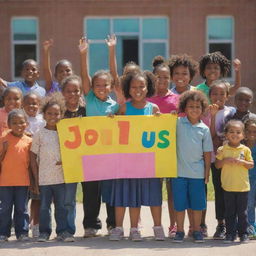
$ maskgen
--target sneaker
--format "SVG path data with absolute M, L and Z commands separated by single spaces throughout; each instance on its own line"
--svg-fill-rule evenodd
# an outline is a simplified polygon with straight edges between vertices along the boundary
M 40 242 L 45 242 L 49 240 L 49 235 L 46 233 L 40 233 L 38 238 L 37 241 Z
M 191 226 L 189 226 L 189 230 L 187 235 L 189 238 L 193 238 L 193 230 Z
M 213 238 L 215 240 L 223 240 L 225 238 L 226 232 L 226 228 L 224 224 L 218 224 L 216 228 L 216 232 L 214 233 Z
M 8 237 L 3 235 L 0 235 L 0 243 L 3 242 L 7 242 L 8 241 Z
M 66 231 L 63 232 L 57 235 L 56 239 L 57 241 L 70 242 L 74 242 L 75 240 L 73 235 Z
M 113 228 L 110 230 L 109 239 L 111 241 L 121 241 L 119 240 L 123 239 L 124 234 L 123 229 L 122 227 L 115 227 L 117 228 Z
M 175 224 L 174 226 L 170 226 L 169 228 L 168 237 L 170 238 L 174 238 L 176 234 L 177 230 L 177 226 Z
M 163 241 L 165 240 L 165 236 L 164 231 L 162 226 L 154 226 L 153 228 L 155 240 L 158 241 Z
M 243 243 L 248 243 L 249 241 L 248 235 L 246 234 L 244 234 L 240 236 L 240 242 Z
M 131 228 L 130 230 L 130 234 L 129 238 L 133 241 L 142 241 L 141 234 L 138 228 Z
M 208 229 L 206 224 L 201 224 L 200 227 L 200 232 L 202 233 L 203 237 L 208 237 Z
M 39 224 L 35 224 L 37 225 L 32 225 L 31 228 L 32 233 L 32 237 L 35 238 L 39 237 Z
M 185 233 L 183 232 L 177 231 L 175 236 L 173 240 L 173 242 L 178 243 L 180 243 L 184 241 L 184 239 Z
M 247 228 L 247 231 L 249 239 L 254 239 L 254 238 L 256 235 L 255 229 L 253 225 L 249 225 Z
M 233 243 L 235 239 L 233 235 L 231 234 L 226 234 L 224 241 L 225 244 L 228 244 Z
M 91 237 L 96 237 L 97 235 L 98 229 L 90 228 L 86 228 L 84 231 L 84 236 L 82 237 L 86 238 Z
M 29 238 L 27 234 L 21 234 L 17 239 L 18 241 L 23 242 L 29 241 Z
M 203 233 L 202 235 L 201 231 L 194 231 L 193 234 L 194 242 L 197 243 L 201 243 L 206 242 L 204 240 Z
M 108 226 L 107 229 L 108 234 L 106 235 L 110 235 L 112 229 L 113 231 L 114 227 L 112 226 Z

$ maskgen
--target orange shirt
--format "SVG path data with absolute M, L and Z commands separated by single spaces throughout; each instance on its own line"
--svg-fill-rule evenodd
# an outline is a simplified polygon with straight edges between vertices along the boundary
M 0 186 L 29 186 L 30 184 L 29 173 L 28 169 L 29 165 L 29 157 L 30 147 L 32 142 L 31 138 L 25 135 L 21 137 L 17 137 L 13 135 L 10 132 L 0 139 L 0 151 L 2 151 L 3 140 L 8 142 L 8 146 L 6 154 L 1 164 L 0 181 Z
M 5 109 L 4 107 L 2 108 L 0 108 L 0 138 L 5 135 L 7 134 L 5 133 L 7 133 L 9 129 L 8 130 L 7 120 L 8 114 Z

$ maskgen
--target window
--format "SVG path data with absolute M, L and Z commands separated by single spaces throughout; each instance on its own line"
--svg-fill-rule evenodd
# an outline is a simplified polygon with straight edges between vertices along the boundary
M 24 17 L 20 18 L 13 18 L 11 23 L 12 33 L 13 56 L 12 75 L 13 79 L 20 77 L 21 66 L 22 62 L 27 59 L 32 59 L 37 60 L 38 52 L 37 45 L 38 37 L 37 33 L 38 29 L 38 22 L 36 18 L 27 18 Z
M 90 72 L 91 74 L 100 69 L 109 69 L 108 62 L 108 50 L 104 39 L 110 34 L 116 34 L 117 38 L 117 45 L 116 49 L 117 59 L 118 73 L 121 74 L 124 65 L 129 61 L 133 61 L 140 65 L 144 69 L 152 70 L 152 59 L 157 55 L 161 55 L 166 58 L 169 54 L 168 50 L 169 30 L 168 18 L 164 17 L 120 17 L 113 17 L 109 18 L 103 17 L 89 17 L 84 20 L 84 31 L 90 41 L 89 58 Z
M 211 17 L 211 16 L 207 18 L 207 40 L 208 52 L 212 52 L 219 51 L 230 60 L 232 60 L 234 55 L 233 56 L 234 48 L 234 22 L 233 17 Z M 230 72 L 228 76 L 228 77 L 232 77 L 232 72 Z

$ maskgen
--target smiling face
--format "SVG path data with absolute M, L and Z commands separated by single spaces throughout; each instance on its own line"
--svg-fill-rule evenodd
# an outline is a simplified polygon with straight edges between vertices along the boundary
M 140 76 L 133 78 L 131 81 L 129 92 L 130 96 L 131 96 L 132 100 L 138 102 L 144 100 L 146 97 L 148 92 L 146 83 L 145 78 L 144 78 Z
M 175 67 L 173 71 L 172 78 L 173 83 L 176 85 L 176 88 L 179 93 L 179 91 L 181 92 L 185 91 L 190 82 L 191 78 L 190 75 L 189 68 L 182 65 Z
M 24 99 L 23 105 L 23 108 L 28 116 L 33 117 L 35 117 L 37 114 L 39 108 L 40 102 L 39 98 L 37 98 L 39 97 L 33 94 L 29 95 Z
M 202 106 L 200 101 L 190 100 L 188 100 L 185 109 L 185 113 L 187 116 L 187 117 L 192 124 L 198 123 L 202 114 Z
M 22 67 L 21 75 L 24 80 L 29 86 L 33 86 L 35 82 L 39 77 L 39 72 L 37 64 L 35 61 L 31 61 L 26 64 L 25 64 L 23 68 Z
M 155 74 L 156 78 L 156 88 L 158 92 L 167 91 L 168 91 L 169 86 L 170 82 L 170 72 L 168 68 L 163 67 L 156 70 Z
M 232 124 L 228 129 L 228 130 L 225 135 L 228 142 L 230 146 L 235 147 L 239 146 L 241 141 L 244 139 L 244 134 L 242 126 L 238 123 L 234 124 Z
M 24 116 L 22 115 L 16 115 L 12 117 L 8 124 L 9 128 L 11 129 L 11 133 L 15 136 L 17 137 L 21 137 L 24 133 L 25 130 L 27 126 L 27 122 Z
M 59 105 L 55 104 L 56 105 L 49 106 L 45 111 L 43 115 L 46 122 L 46 128 L 50 130 L 56 130 L 56 124 L 60 121 L 61 117 L 61 110 Z
M 223 109 L 226 101 L 228 97 L 227 93 L 227 89 L 225 85 L 223 84 L 219 84 L 211 88 L 210 99 L 212 104 L 217 104 L 219 107 L 219 109 Z
M 78 80 L 72 80 L 68 82 L 63 89 L 62 92 L 63 95 L 67 105 L 78 105 L 79 103 L 80 98 L 81 94 L 81 88 L 80 84 Z
M 95 78 L 93 82 L 92 89 L 96 97 L 102 101 L 106 101 L 108 97 L 110 92 L 111 92 L 111 82 L 108 76 L 103 74 Z
M 207 84 L 219 79 L 221 76 L 221 69 L 219 64 L 213 63 L 207 63 L 205 67 L 204 74 L 206 78 L 207 82 Z
M 235 96 L 235 106 L 237 107 L 237 111 L 241 113 L 245 113 L 249 111 L 250 106 L 252 102 L 252 95 L 249 94 L 245 92 L 243 93 L 239 93 L 239 94 Z
M 251 124 L 247 126 L 249 127 L 246 127 L 245 132 L 245 136 L 246 140 L 251 142 L 255 144 L 256 140 L 256 124 L 254 123 Z
M 63 79 L 73 74 L 72 68 L 70 64 L 67 62 L 63 62 L 63 64 L 59 64 L 57 68 L 56 67 L 55 77 L 59 84 L 60 84 Z
M 19 108 L 21 107 L 22 97 L 21 92 L 15 89 L 9 91 L 9 93 L 5 96 L 3 102 L 4 100 L 4 106 L 7 113 L 14 109 Z

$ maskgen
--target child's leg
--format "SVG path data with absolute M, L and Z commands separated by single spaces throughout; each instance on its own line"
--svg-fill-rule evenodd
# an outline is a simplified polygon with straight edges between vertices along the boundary
M 106 221 L 107 225 L 107 228 L 112 228 L 116 227 L 115 214 L 115 207 L 112 206 L 108 203 L 106 203 L 107 217 Z
M 237 194 L 237 206 L 236 204 L 237 209 L 238 223 L 237 227 L 239 236 L 240 237 L 245 234 L 247 234 L 247 228 L 248 224 L 247 219 L 247 208 L 248 196 L 248 192 L 236 192 Z
M 28 187 L 26 186 L 16 186 L 18 187 L 14 187 L 14 213 L 15 231 L 16 237 L 19 238 L 21 234 L 28 235 L 29 225 L 28 205 Z
M 152 206 L 150 207 L 151 213 L 153 218 L 154 226 L 159 226 L 163 225 L 161 223 L 161 221 L 162 207 L 160 206 Z
M 139 207 L 131 207 L 129 208 L 130 218 L 131 228 L 138 228 L 138 224 L 140 216 L 140 212 L 141 208 Z
M 187 209 L 187 213 L 189 221 L 189 234 L 188 234 L 189 236 L 193 234 L 192 233 L 194 230 L 194 221 L 193 214 L 193 210 L 189 209 Z
M 192 211 L 193 223 L 193 231 L 200 231 L 200 227 L 202 215 L 202 211 L 200 210 L 194 210 Z
M 115 207 L 115 213 L 116 227 L 123 227 L 123 222 L 126 208 L 124 207 Z
M 14 204 L 13 199 L 14 187 L 8 187 L 0 186 L 0 236 L 10 237 L 11 233 L 12 214 L 13 202 Z
M 184 223 L 185 215 L 185 211 L 176 211 L 177 228 L 177 231 L 180 232 L 184 232 Z
M 171 183 L 172 182 L 166 181 L 166 186 L 168 198 L 168 208 L 169 212 L 170 226 L 171 227 L 175 226 L 176 222 L 176 211 L 174 210 L 173 197 Z
M 39 220 L 40 206 L 40 200 L 36 200 L 32 199 L 31 201 L 30 210 L 30 222 L 32 225 L 36 225 L 39 224 Z
M 229 235 L 235 236 L 236 232 L 236 219 L 237 215 L 236 204 L 236 196 L 235 192 L 230 192 L 224 191 L 224 198 L 226 213 L 225 211 L 226 218 L 225 216 L 226 230 L 226 234 Z
M 254 225 L 255 223 L 255 215 L 256 197 L 256 178 L 250 178 L 250 190 L 248 194 L 248 221 L 250 225 Z

